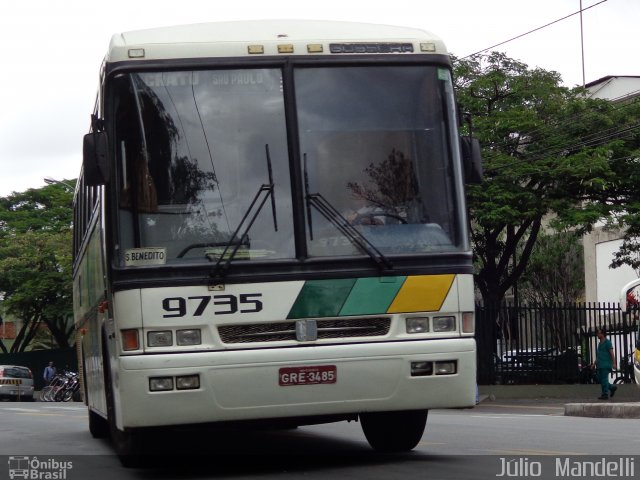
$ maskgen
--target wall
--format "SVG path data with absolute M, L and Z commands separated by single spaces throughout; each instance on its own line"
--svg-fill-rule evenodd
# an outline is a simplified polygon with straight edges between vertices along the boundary
M 53 361 L 55 366 L 59 371 L 67 365 L 70 370 L 78 372 L 78 365 L 76 351 L 74 347 L 70 348 L 53 350 L 41 350 L 28 352 L 0 354 L 0 364 L 7 365 L 19 365 L 29 367 L 33 373 L 35 389 L 40 391 L 44 385 L 43 372 L 49 361 Z

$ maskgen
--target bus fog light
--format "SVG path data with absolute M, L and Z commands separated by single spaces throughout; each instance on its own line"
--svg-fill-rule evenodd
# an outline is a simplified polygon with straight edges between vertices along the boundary
M 433 332 L 452 332 L 456 330 L 456 322 L 454 316 L 444 316 L 442 317 L 434 317 L 433 322 Z
M 186 329 L 184 330 L 176 330 L 176 337 L 177 345 L 181 346 L 196 345 L 201 345 L 201 330 L 197 329 Z
M 457 363 L 454 359 L 453 361 L 440 361 L 435 363 L 435 375 L 451 375 L 457 373 Z
M 173 390 L 174 386 L 173 379 L 172 377 L 153 377 L 149 379 L 149 387 L 150 391 L 168 391 Z
M 176 377 L 176 388 L 179 390 L 197 389 L 201 387 L 200 386 L 199 375 L 195 374 L 197 375 L 179 376 Z
M 165 331 L 152 331 L 148 332 L 147 337 L 147 342 L 149 347 L 162 347 L 171 346 L 173 343 L 172 332 L 169 330 Z
M 426 317 L 415 317 L 411 318 L 406 318 L 406 331 L 408 334 L 412 334 L 429 332 L 429 319 Z
M 423 361 L 417 362 L 411 362 L 411 376 L 428 376 L 433 374 L 433 362 Z

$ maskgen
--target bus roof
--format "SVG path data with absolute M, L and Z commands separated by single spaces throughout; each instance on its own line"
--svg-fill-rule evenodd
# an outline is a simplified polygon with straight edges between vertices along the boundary
M 438 36 L 419 29 L 384 25 L 346 22 L 299 20 L 266 20 L 208 23 L 166 27 L 120 33 L 112 37 L 106 62 L 116 62 L 134 60 L 159 60 L 212 57 L 269 56 L 298 55 L 382 53 L 389 54 L 447 54 L 446 48 Z

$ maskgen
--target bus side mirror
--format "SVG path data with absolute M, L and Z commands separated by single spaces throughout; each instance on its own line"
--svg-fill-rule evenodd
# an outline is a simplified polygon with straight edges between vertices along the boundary
M 480 143 L 477 138 L 469 136 L 461 136 L 460 141 L 461 151 L 463 163 L 465 180 L 465 184 L 481 184 L 483 177 L 483 172 Z
M 94 132 L 84 135 L 83 144 L 83 172 L 85 185 L 90 186 L 94 186 L 106 184 L 109 178 L 108 161 L 108 145 L 106 132 Z

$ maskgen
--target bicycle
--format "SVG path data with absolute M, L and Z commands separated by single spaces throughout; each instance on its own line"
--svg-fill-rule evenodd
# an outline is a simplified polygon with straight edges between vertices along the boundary
M 629 354 L 628 356 L 621 359 L 620 363 L 620 367 L 617 371 L 618 375 L 614 380 L 613 384 L 628 384 L 635 383 L 635 378 L 633 364 L 633 354 Z
M 45 386 L 40 393 L 40 400 L 48 402 L 67 402 L 71 400 L 76 392 L 79 390 L 79 381 L 78 374 L 74 372 L 65 372 L 56 375 L 51 381 L 49 385 Z
M 49 384 L 42 389 L 40 393 L 40 400 L 48 402 L 54 401 L 53 397 L 57 391 L 59 391 L 65 380 L 64 375 L 59 373 L 54 376 L 51 380 Z
M 74 372 L 67 372 L 67 380 L 62 391 L 60 395 L 61 401 L 66 402 L 71 401 L 75 394 L 79 389 L 80 384 L 78 374 Z

